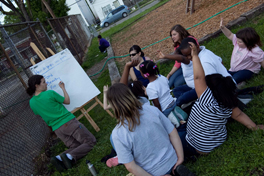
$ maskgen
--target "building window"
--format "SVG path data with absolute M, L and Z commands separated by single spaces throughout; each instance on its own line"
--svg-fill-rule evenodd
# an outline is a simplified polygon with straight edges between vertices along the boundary
M 117 0 L 113 2 L 113 6 L 116 8 L 120 6 L 120 4 L 118 0 Z
M 103 7 L 102 8 L 104 15 L 105 17 L 110 11 L 111 13 L 112 9 L 109 3 L 107 6 Z

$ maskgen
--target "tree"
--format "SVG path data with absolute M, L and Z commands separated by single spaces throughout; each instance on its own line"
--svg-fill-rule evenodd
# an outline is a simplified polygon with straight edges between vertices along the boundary
M 46 22 L 46 18 L 51 18 L 51 16 L 45 6 L 42 2 L 41 0 L 0 0 L 5 6 L 9 8 L 10 11 L 6 11 L 1 7 L 0 6 L 0 10 L 5 16 L 6 14 L 4 22 L 7 23 L 21 22 L 30 21 L 36 21 L 37 17 L 41 22 Z M 66 5 L 66 0 L 46 0 L 49 5 L 57 17 L 67 16 L 67 12 L 71 9 Z

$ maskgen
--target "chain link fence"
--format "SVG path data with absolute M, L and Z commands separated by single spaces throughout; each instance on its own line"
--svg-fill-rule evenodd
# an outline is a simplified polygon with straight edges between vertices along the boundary
M 48 21 L 50 25 L 55 33 L 57 39 L 63 49 L 68 48 L 79 63 L 82 64 L 83 60 L 81 59 L 85 56 L 86 50 L 90 40 L 92 39 L 92 36 L 81 15 L 71 15 L 69 16 L 52 19 L 48 19 Z
M 10 176 L 17 175 L 30 175 L 36 173 L 36 162 L 35 158 L 39 156 L 43 147 L 46 143 L 46 140 L 49 136 L 50 130 L 40 116 L 36 116 L 30 108 L 29 103 L 30 96 L 27 95 L 26 90 L 26 85 L 28 78 L 32 75 L 28 68 L 32 65 L 30 61 L 31 59 L 36 63 L 41 61 L 39 57 L 29 44 L 33 42 L 46 57 L 52 55 L 46 51 L 47 47 L 56 52 L 56 50 L 52 42 L 47 35 L 44 29 L 39 22 L 31 22 L 29 23 L 24 23 L 0 26 L 1 43 L 2 49 L 0 49 L 0 127 L 0 175 Z

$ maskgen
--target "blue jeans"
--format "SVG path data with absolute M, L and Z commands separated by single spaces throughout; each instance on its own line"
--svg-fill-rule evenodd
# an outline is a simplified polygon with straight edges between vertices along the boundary
M 238 84 L 242 82 L 250 79 L 254 74 L 252 71 L 246 70 L 241 70 L 236 72 L 228 71 L 228 73 L 232 75 L 233 78 L 236 82 Z
M 185 82 L 182 71 L 182 68 L 181 67 L 179 68 L 170 76 L 169 81 L 169 87 L 171 88 L 173 86 L 175 87 L 185 84 Z
M 182 106 L 180 105 L 185 104 L 197 99 L 198 98 L 196 93 L 195 89 L 193 89 L 187 86 L 187 85 L 184 85 L 176 87 L 173 89 L 173 93 L 176 98 L 177 98 L 176 103 L 177 106 Z
M 173 111 L 176 106 L 176 101 L 173 101 L 175 102 L 168 107 L 168 108 L 163 111 L 163 113 L 167 118 L 168 116 L 169 115 L 171 111 Z
M 185 137 L 186 137 L 187 132 L 186 131 L 186 124 L 181 125 L 178 129 L 177 127 L 177 130 L 181 140 L 184 152 L 184 156 L 188 156 L 186 157 L 193 156 L 199 156 L 200 154 L 196 151 L 194 147 L 193 147 L 187 142 Z

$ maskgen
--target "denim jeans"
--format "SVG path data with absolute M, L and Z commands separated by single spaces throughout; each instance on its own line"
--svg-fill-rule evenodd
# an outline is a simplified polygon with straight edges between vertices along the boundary
M 170 76 L 169 81 L 169 87 L 171 88 L 173 86 L 175 87 L 185 84 L 185 82 L 182 71 L 182 68 L 181 67 L 179 68 Z
M 173 93 L 176 98 L 177 98 L 176 102 L 176 106 L 182 106 L 180 105 L 185 104 L 197 99 L 198 98 L 196 93 L 195 89 L 193 89 L 187 86 L 187 85 L 184 85 L 176 87 L 173 89 Z
M 254 73 L 248 70 L 241 70 L 236 72 L 228 71 L 228 73 L 232 75 L 233 78 L 236 82 L 238 84 L 242 82 L 250 79 L 254 74 Z
M 186 137 L 187 132 L 186 131 L 186 124 L 181 125 L 178 129 L 177 127 L 177 130 L 181 140 L 184 152 L 184 156 L 188 156 L 186 157 L 193 156 L 199 156 L 200 154 L 196 151 L 194 147 L 193 147 L 187 142 L 185 137 Z
M 167 118 L 168 116 L 169 115 L 171 111 L 173 111 L 176 106 L 176 101 L 174 101 L 174 103 L 169 107 L 163 111 L 163 113 Z

